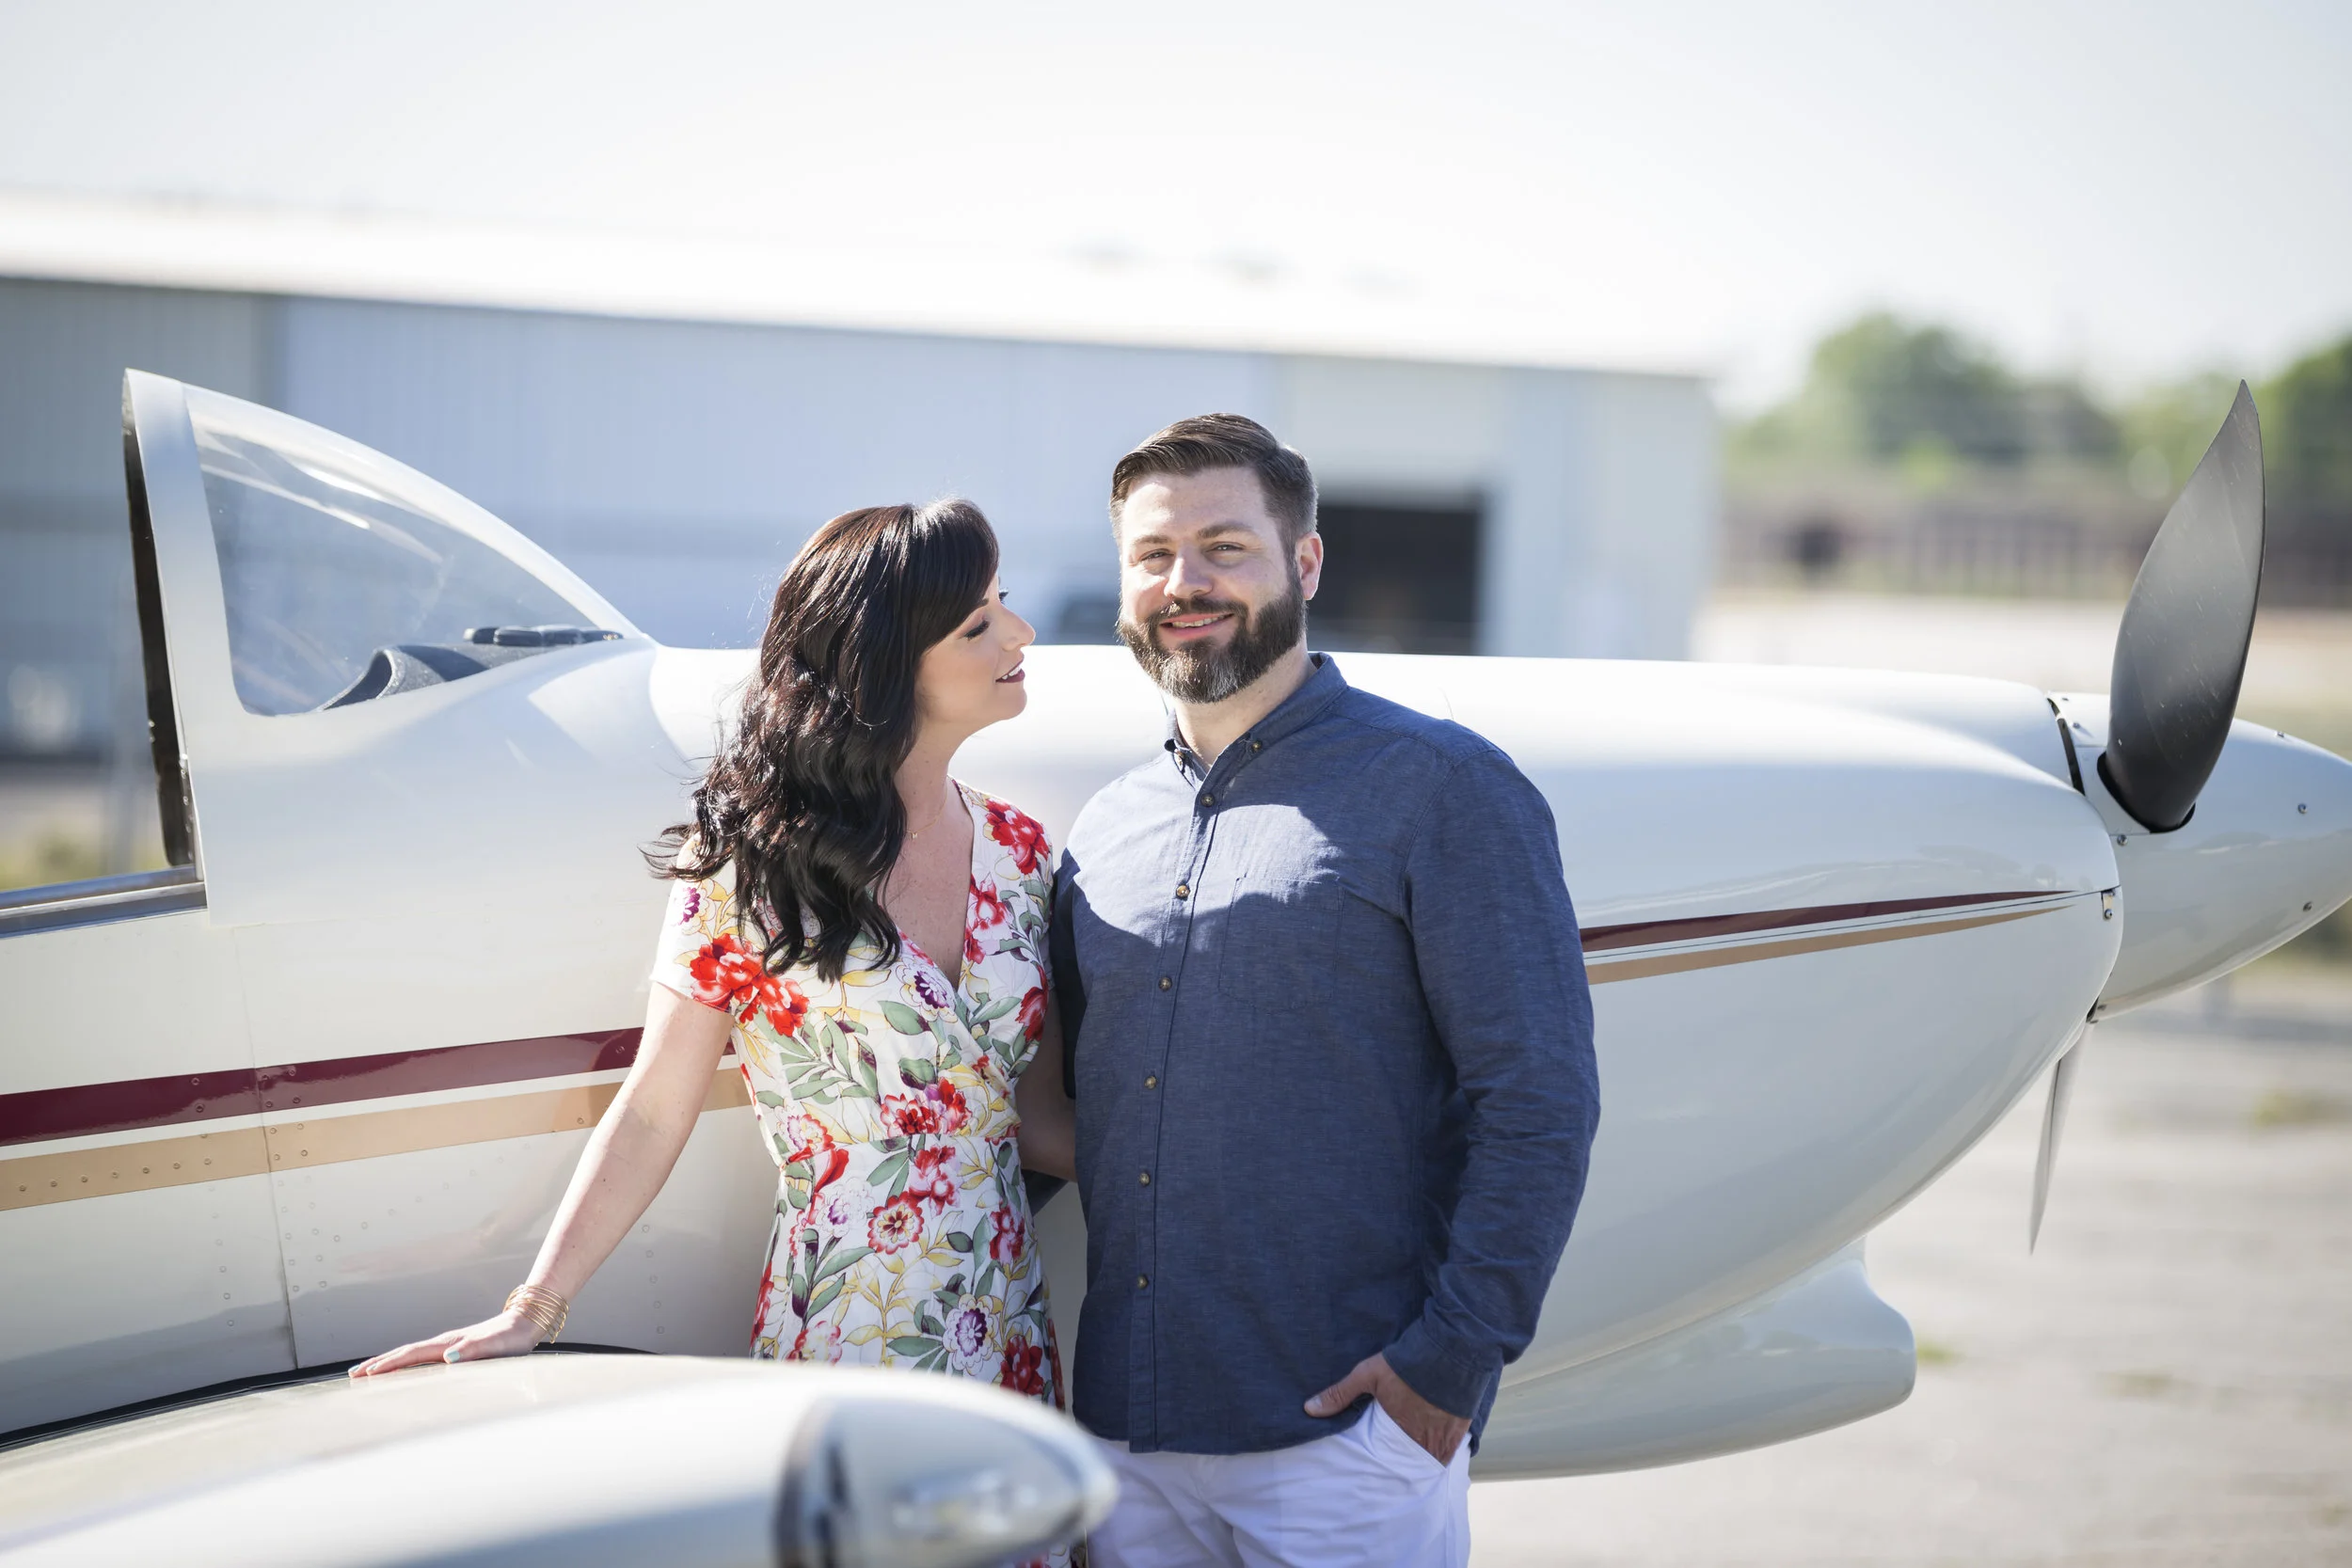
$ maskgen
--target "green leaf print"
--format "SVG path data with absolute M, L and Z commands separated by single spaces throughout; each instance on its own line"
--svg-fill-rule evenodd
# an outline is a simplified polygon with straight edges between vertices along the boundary
M 828 1256 L 813 1275 L 813 1282 L 820 1284 L 850 1267 L 869 1255 L 872 1250 L 870 1246 L 858 1245 L 838 1249 Z
M 924 1019 L 913 1009 L 898 1002 L 884 999 L 880 1007 L 892 1028 L 902 1036 L 918 1036 L 928 1032 L 928 1026 Z
M 942 1321 L 927 1309 L 920 1314 L 918 1326 L 925 1335 L 936 1338 L 945 1336 L 945 1326 Z
M 1012 1011 L 1018 1004 L 1016 998 L 1005 997 L 996 1000 L 977 1015 L 972 1022 L 975 1028 L 998 1019 Z
M 787 1103 L 784 1098 L 768 1089 L 757 1090 L 755 1098 L 759 1104 L 771 1108 L 780 1109 L 786 1108 Z
M 837 1299 L 848 1282 L 846 1275 L 829 1280 L 818 1287 L 810 1297 L 804 1317 L 813 1318 L 820 1314 Z
M 937 1080 L 937 1068 L 930 1061 L 919 1058 L 906 1058 L 899 1061 L 898 1068 L 900 1077 L 914 1086 L 929 1085 Z
M 895 1354 L 909 1357 L 918 1357 L 939 1352 L 943 1349 L 936 1339 L 902 1335 L 892 1337 L 886 1340 L 887 1348 Z
M 945 1234 L 943 1238 L 950 1247 L 959 1252 L 968 1254 L 974 1251 L 975 1243 L 972 1236 L 969 1232 L 952 1231 Z
M 909 1174 L 911 1151 L 903 1148 L 877 1163 L 866 1178 L 871 1186 L 885 1189 L 887 1196 L 896 1196 L 902 1190 Z

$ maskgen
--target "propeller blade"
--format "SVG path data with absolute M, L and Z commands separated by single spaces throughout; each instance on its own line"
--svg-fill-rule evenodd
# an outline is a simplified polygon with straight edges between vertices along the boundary
M 2029 1254 L 2035 1249 L 2045 1211 L 2058 1147 L 2061 1138 L 2075 1075 L 2090 1032 L 2088 1026 L 2058 1058 L 2053 1067 L 2033 1182 L 2028 1244 Z
M 2249 388 L 2241 382 L 2231 411 L 2165 519 L 2139 570 L 2123 616 L 2113 658 L 2108 741 L 2098 768 L 2110 792 L 2133 817 L 2153 832 L 2169 832 L 2185 822 L 2225 744 L 2240 689 L 2256 606 L 2264 542 L 2264 483 L 2259 419 Z

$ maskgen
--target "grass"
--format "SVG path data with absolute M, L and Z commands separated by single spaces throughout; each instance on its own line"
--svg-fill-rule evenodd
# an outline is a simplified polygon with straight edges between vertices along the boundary
M 79 836 L 51 830 L 28 841 L 0 846 L 0 891 L 78 880 L 104 874 L 99 845 Z
M 2249 1112 L 2248 1120 L 2252 1127 L 2263 1130 L 2326 1125 L 2352 1120 L 2352 1105 L 2327 1096 L 2293 1088 L 2274 1088 L 2258 1099 Z

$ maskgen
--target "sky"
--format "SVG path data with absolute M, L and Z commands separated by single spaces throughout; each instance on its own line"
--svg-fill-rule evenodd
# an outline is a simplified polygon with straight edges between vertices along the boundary
M 1820 333 L 1871 307 L 1953 323 L 2035 372 L 2078 372 L 2115 390 L 2207 367 L 2257 377 L 2352 326 L 2352 5 L 2272 3 L 1824 4 L 1669 0 L 1620 5 L 1194 0 L 1190 5 L 841 5 L 409 0 L 398 7 L 254 0 L 95 7 L 0 0 L 0 188 L 488 221 L 578 235 L 661 233 L 1013 261 L 1037 254 L 1196 267 L 1394 299 L 1471 301 L 1613 357 L 1705 370 L 1735 410 L 1788 391 Z

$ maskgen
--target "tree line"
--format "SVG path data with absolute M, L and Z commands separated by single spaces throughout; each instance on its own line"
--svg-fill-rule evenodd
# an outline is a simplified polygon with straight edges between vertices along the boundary
M 1812 352 L 1804 384 L 1790 398 L 1731 429 L 1728 454 L 1734 485 L 1745 475 L 1839 467 L 1898 470 L 1927 488 L 1966 483 L 1972 476 L 2013 476 L 2041 469 L 2098 474 L 2153 502 L 2168 502 L 2185 480 L 2228 410 L 2238 378 L 2212 372 L 2150 387 L 2126 399 L 2106 400 L 2074 377 L 2032 377 L 2014 371 L 1989 348 L 1947 326 L 1874 311 L 1824 337 Z M 2253 388 L 2264 428 L 2270 552 L 2332 575 L 2352 578 L 2352 334 L 2304 356 Z

